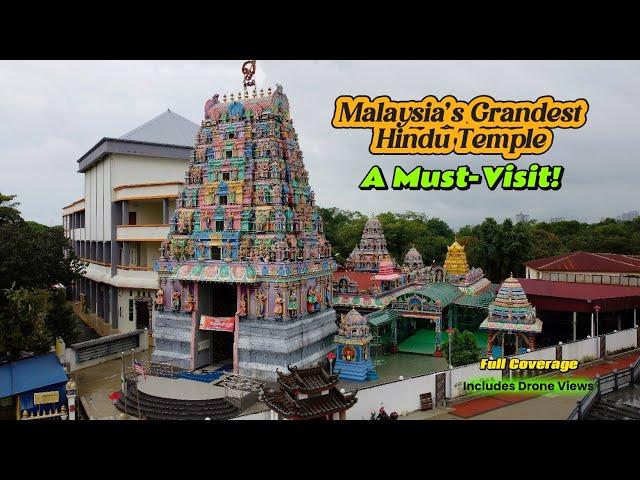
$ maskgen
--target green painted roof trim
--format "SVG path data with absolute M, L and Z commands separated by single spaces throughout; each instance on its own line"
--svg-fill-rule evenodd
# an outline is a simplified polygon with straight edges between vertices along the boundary
M 399 318 L 401 315 L 399 312 L 391 309 L 386 309 L 378 311 L 366 315 L 367 322 L 372 325 L 377 327 L 388 323 L 395 319 Z
M 445 282 L 434 283 L 429 284 L 421 288 L 402 294 L 397 299 L 401 301 L 413 295 L 417 295 L 422 296 L 434 301 L 440 300 L 442 308 L 446 307 L 463 295 L 460 289 L 457 287 Z

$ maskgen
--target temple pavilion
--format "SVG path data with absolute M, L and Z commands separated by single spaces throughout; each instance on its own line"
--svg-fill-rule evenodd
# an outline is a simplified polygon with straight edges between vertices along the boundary
M 369 326 L 366 319 L 353 308 L 349 313 L 341 315 L 341 320 L 338 333 L 335 337 L 334 341 L 336 345 L 337 355 L 335 370 L 338 374 L 340 379 L 360 381 L 373 380 L 378 378 L 370 356 L 370 343 L 372 339 Z
M 264 390 L 263 399 L 279 420 L 345 420 L 347 410 L 357 402 L 356 393 L 344 394 L 337 389 L 338 375 L 328 373 L 324 365 L 320 364 L 306 368 L 288 367 L 289 373 L 285 374 L 277 370 L 279 390 Z
M 488 306 L 488 315 L 479 328 L 488 330 L 487 349 L 495 358 L 516 353 L 521 353 L 527 349 L 535 350 L 535 335 L 542 331 L 542 321 L 536 317 L 536 309 L 529 302 L 524 290 L 518 280 L 511 276 L 504 281 L 497 294 L 495 300 Z
M 475 332 L 479 343 L 484 346 L 486 342 L 483 332 L 477 332 L 480 324 L 486 316 L 487 308 L 495 296 L 494 286 L 485 276 L 481 268 L 469 268 L 464 247 L 455 240 L 448 248 L 444 266 L 432 265 L 426 273 L 426 281 L 413 283 L 408 289 L 398 292 L 384 309 L 368 314 L 366 318 L 370 325 L 375 345 L 384 345 L 392 351 L 441 355 L 441 343 L 446 339 L 444 332 L 445 326 Z

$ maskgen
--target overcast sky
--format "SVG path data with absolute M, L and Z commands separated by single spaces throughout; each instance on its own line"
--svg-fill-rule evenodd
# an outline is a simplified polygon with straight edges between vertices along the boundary
M 415 210 L 443 219 L 455 228 L 479 222 L 490 215 L 500 221 L 522 211 L 538 219 L 562 217 L 591 221 L 640 208 L 637 184 L 640 172 L 636 154 L 640 122 L 632 113 L 640 113 L 639 62 L 501 61 L 257 61 L 257 88 L 282 84 L 291 106 L 291 112 L 318 205 L 371 212 Z M 0 193 L 17 194 L 24 218 L 51 225 L 61 223 L 61 207 L 83 196 L 83 182 L 75 161 L 104 136 L 118 137 L 169 108 L 199 124 L 202 118 L 204 101 L 215 93 L 239 92 L 242 84 L 241 61 L 35 61 L 21 62 L 0 62 Z M 336 130 L 330 126 L 335 98 L 341 94 L 388 95 L 395 100 L 418 99 L 430 94 L 439 97 L 450 94 L 464 101 L 485 93 L 499 100 L 534 100 L 541 95 L 552 95 L 558 100 L 588 99 L 590 106 L 587 124 L 579 130 L 556 130 L 552 150 L 539 157 L 522 157 L 516 164 L 541 163 L 566 167 L 561 191 L 511 192 L 490 190 L 482 184 L 465 191 L 359 191 L 357 186 L 372 164 L 380 164 L 389 180 L 396 164 L 407 168 L 420 164 L 427 168 L 454 168 L 465 163 L 478 170 L 484 165 L 505 164 L 498 156 L 372 156 L 368 152 L 371 130 Z

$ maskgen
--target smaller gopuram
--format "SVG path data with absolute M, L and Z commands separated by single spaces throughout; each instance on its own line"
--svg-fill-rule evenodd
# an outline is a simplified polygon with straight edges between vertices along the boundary
M 345 268 L 349 270 L 369 272 L 377 272 L 381 261 L 390 259 L 386 241 L 380 221 L 375 216 L 371 216 L 366 222 L 360 242 L 359 247 L 357 244 L 351 253 L 345 263 Z
M 346 314 L 342 314 L 338 332 L 334 340 L 337 347 L 337 354 L 336 363 L 334 368 L 341 380 L 348 380 L 361 381 L 376 380 L 378 377 L 370 357 L 370 344 L 372 337 L 367 319 L 353 309 Z
M 542 321 L 536 317 L 536 310 L 529 302 L 525 292 L 518 280 L 510 276 L 502 284 L 494 300 L 488 307 L 488 316 L 478 328 L 488 330 L 487 351 L 491 353 L 494 358 L 520 353 L 528 348 L 532 350 L 535 348 L 535 335 L 542 331 Z
M 279 390 L 266 389 L 263 393 L 263 400 L 276 416 L 280 420 L 345 420 L 347 410 L 357 402 L 356 391 L 349 394 L 343 394 L 336 387 L 338 380 L 338 375 L 330 375 L 322 363 L 318 365 L 304 368 L 289 366 L 287 375 L 277 370 Z
M 448 275 L 454 277 L 463 276 L 467 274 L 469 270 L 464 246 L 458 243 L 456 238 L 453 243 L 453 244 L 448 247 L 445 261 L 444 268 Z
M 413 244 L 406 254 L 404 259 L 403 266 L 410 270 L 420 270 L 424 268 L 423 260 L 421 255 Z

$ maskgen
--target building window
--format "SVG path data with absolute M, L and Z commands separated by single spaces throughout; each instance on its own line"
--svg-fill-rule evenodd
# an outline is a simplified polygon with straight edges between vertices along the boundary
M 129 301 L 129 321 L 133 321 L 134 319 L 134 302 L 131 298 Z
M 221 249 L 218 247 L 214 247 L 216 246 L 212 247 L 211 248 L 211 256 L 212 260 L 220 260 L 221 258 Z
M 215 225 L 216 231 L 220 231 L 224 230 L 224 220 L 216 220 Z
M 225 195 L 220 195 L 219 198 L 219 205 L 227 205 L 227 196 Z
M 222 176 L 224 181 L 228 181 L 230 179 L 230 175 L 229 172 L 223 172 Z
M 227 159 L 231 159 L 232 157 L 232 153 L 234 153 L 230 150 L 229 150 L 227 151 L 226 152 L 226 157 Z

